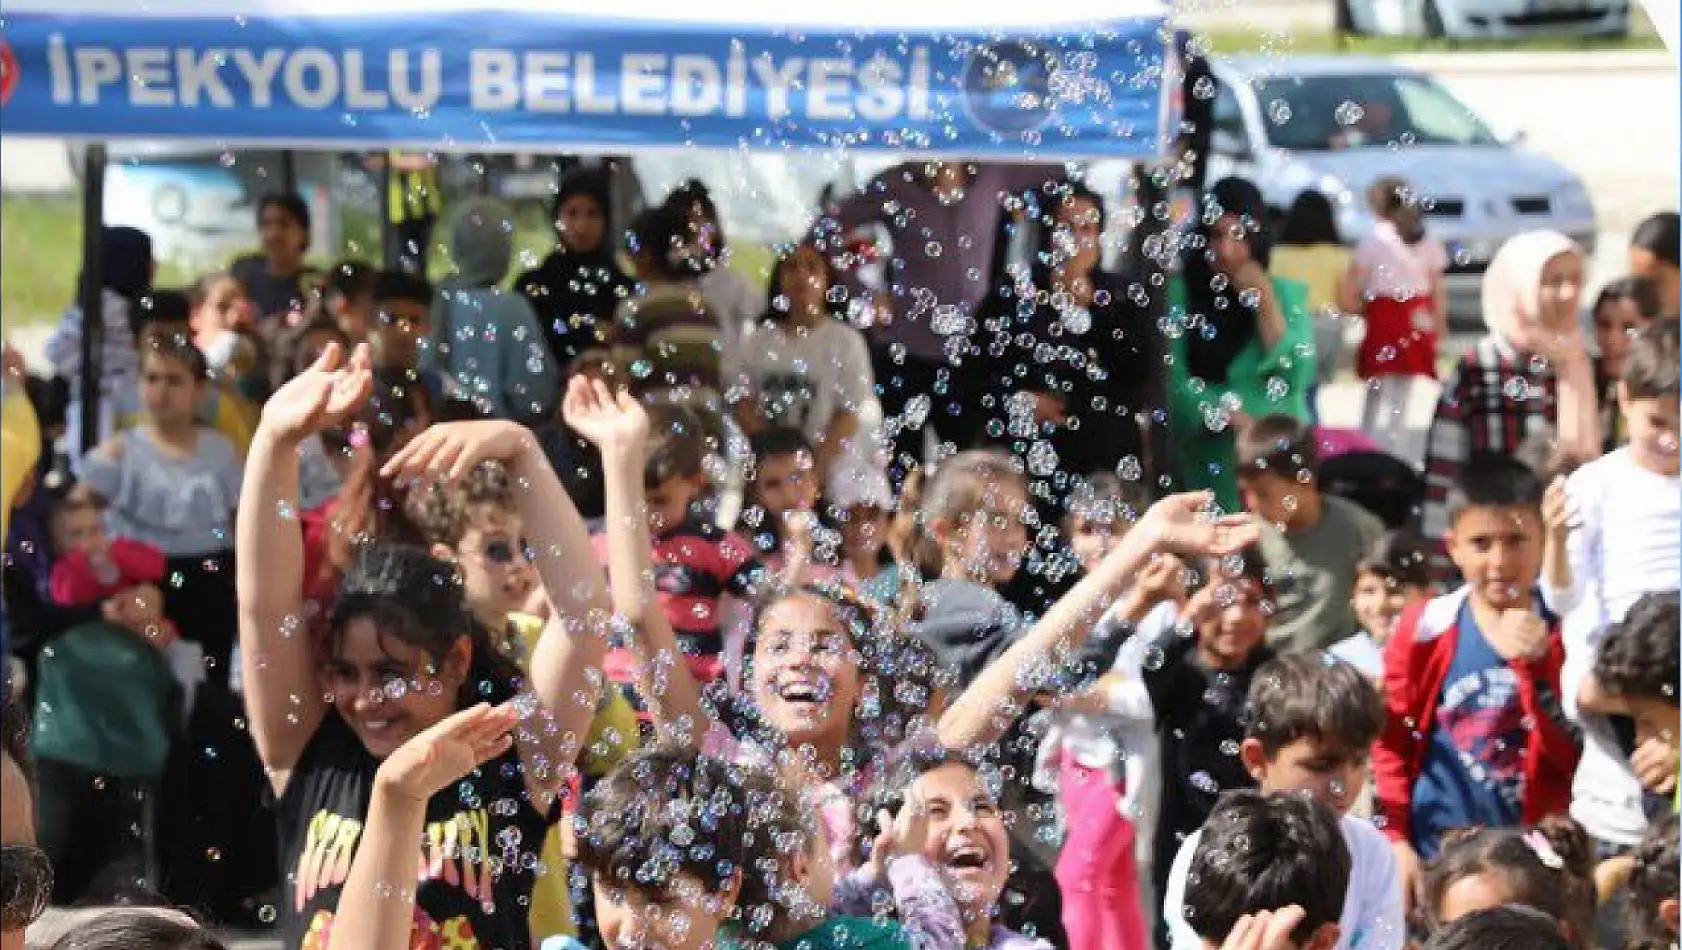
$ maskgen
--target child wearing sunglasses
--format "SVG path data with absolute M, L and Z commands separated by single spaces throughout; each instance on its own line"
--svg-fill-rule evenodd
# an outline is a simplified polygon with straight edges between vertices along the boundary
M 493 459 L 477 465 L 462 480 L 435 485 L 413 498 L 410 507 L 411 519 L 423 533 L 433 556 L 455 567 L 465 600 L 486 629 L 503 636 L 497 646 L 524 669 L 529 669 L 531 655 L 547 619 L 547 596 L 534 569 L 516 496 L 517 486 L 506 465 Z M 551 826 L 542 846 L 542 869 L 534 886 L 531 915 L 533 933 L 539 938 L 575 935 L 568 883 L 569 821 Z M 587 783 L 606 774 L 637 747 L 636 712 L 620 690 L 606 690 L 580 753 L 580 769 Z

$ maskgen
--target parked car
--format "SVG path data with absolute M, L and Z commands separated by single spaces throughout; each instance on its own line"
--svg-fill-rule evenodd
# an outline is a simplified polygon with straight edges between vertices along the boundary
M 1522 135 L 1501 136 L 1428 74 L 1381 59 L 1348 57 L 1282 58 L 1228 58 L 1214 65 L 1219 88 L 1213 110 L 1210 181 L 1236 174 L 1256 182 L 1273 212 L 1281 216 L 1304 190 L 1318 190 L 1333 201 L 1344 241 L 1357 242 L 1374 224 L 1367 193 L 1379 178 L 1392 175 L 1403 177 L 1426 201 L 1429 228 L 1450 251 L 1450 317 L 1458 323 L 1477 322 L 1479 284 L 1493 254 L 1507 238 L 1527 230 L 1550 229 L 1565 233 L 1592 252 L 1596 236 L 1595 209 L 1583 182 L 1554 159 L 1524 148 Z
M 1335 0 L 1352 32 L 1364 35 L 1444 37 L 1455 39 L 1508 38 L 1550 34 L 1589 36 L 1625 36 L 1630 30 L 1631 0 Z

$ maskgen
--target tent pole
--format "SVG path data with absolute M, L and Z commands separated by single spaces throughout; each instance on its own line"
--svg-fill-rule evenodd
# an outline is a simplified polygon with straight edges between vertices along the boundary
M 289 149 L 281 151 L 280 160 L 280 170 L 281 190 L 288 195 L 297 193 L 298 186 L 296 168 L 296 153 Z
M 83 236 L 81 282 L 78 293 L 83 322 L 81 340 L 79 392 L 80 396 L 81 450 L 84 454 L 93 450 L 100 440 L 100 405 L 104 327 L 102 299 L 104 277 L 101 250 L 102 241 L 104 192 L 107 151 L 103 142 L 89 144 L 84 154 L 82 173 L 83 190 L 82 231 Z
M 398 239 L 395 227 L 392 222 L 392 209 L 390 195 L 394 173 L 391 160 L 394 153 L 388 151 L 385 162 L 381 166 L 378 191 L 379 197 L 378 201 L 383 267 L 388 270 L 397 270 L 401 257 L 401 250 L 398 246 Z

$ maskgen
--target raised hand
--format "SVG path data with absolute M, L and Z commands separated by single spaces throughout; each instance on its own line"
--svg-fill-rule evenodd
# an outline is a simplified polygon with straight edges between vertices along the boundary
M 511 705 L 492 706 L 482 703 L 454 714 L 407 741 L 384 760 L 378 769 L 376 782 L 380 790 L 422 803 L 459 780 L 480 765 L 506 752 L 514 742 L 510 733 L 517 721 L 517 714 Z
M 536 445 L 534 437 L 525 427 L 505 420 L 475 420 L 434 425 L 419 434 L 391 458 L 380 471 L 383 476 L 404 482 L 423 481 L 454 481 L 464 477 L 483 461 L 496 460 L 511 464 Z
M 896 856 L 921 854 L 929 836 L 929 821 L 927 808 L 919 798 L 908 794 L 896 815 L 885 809 L 878 811 L 877 818 L 879 831 L 872 846 L 870 862 L 879 880 L 888 859 Z
M 1304 910 L 1295 904 L 1280 909 L 1244 915 L 1238 919 L 1222 946 L 1222 950 L 1294 950 L 1296 945 L 1291 934 L 1306 916 Z
M 1145 532 L 1156 551 L 1189 558 L 1203 556 L 1222 556 L 1239 552 L 1260 540 L 1260 526 L 1247 514 L 1217 516 L 1210 513 L 1214 495 L 1209 492 L 1192 492 L 1168 496 L 1150 507 L 1134 530 Z
M 1549 646 L 1551 634 L 1547 622 L 1533 610 L 1526 608 L 1501 610 L 1493 631 L 1489 631 L 1487 635 L 1490 644 L 1504 660 L 1536 660 L 1545 655 Z
M 563 419 L 571 429 L 606 453 L 640 449 L 647 444 L 650 424 L 646 409 L 624 389 L 612 390 L 603 380 L 574 377 L 570 382 L 562 404 Z
M 1543 502 L 1543 521 L 1550 535 L 1563 538 L 1577 523 L 1576 513 L 1570 501 L 1566 486 L 1566 479 L 1560 477 L 1553 480 L 1547 487 Z
M 1153 606 L 1159 603 L 1182 600 L 1186 594 L 1185 564 L 1178 558 L 1169 554 L 1156 555 L 1140 574 L 1135 584 L 1135 588 L 1146 603 Z
M 347 361 L 339 343 L 329 342 L 313 365 L 290 380 L 272 395 L 264 405 L 259 430 L 289 441 L 299 441 L 312 434 L 346 421 L 362 408 L 372 390 L 373 381 L 370 358 L 366 344 L 359 345 Z

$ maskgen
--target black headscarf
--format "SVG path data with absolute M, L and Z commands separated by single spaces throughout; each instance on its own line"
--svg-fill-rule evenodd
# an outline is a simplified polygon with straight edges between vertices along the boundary
M 564 245 L 557 246 L 556 254 L 583 263 L 612 258 L 612 246 L 613 224 L 611 194 L 609 182 L 605 174 L 595 169 L 580 169 L 568 173 L 559 184 L 551 206 L 551 221 L 558 221 L 564 204 L 573 197 L 581 195 L 589 197 L 596 202 L 603 216 L 603 237 L 595 250 L 582 253 L 566 249 Z
M 142 298 L 149 294 L 152 286 L 154 257 L 152 241 L 146 233 L 136 228 L 107 226 L 102 229 L 100 241 L 102 285 L 130 302 L 132 310 Z
M 1270 266 L 1272 239 L 1265 200 L 1257 187 L 1245 179 L 1230 177 L 1217 182 L 1206 194 L 1201 218 L 1182 256 L 1188 313 L 1198 323 L 1186 330 L 1187 367 L 1192 376 L 1216 383 L 1225 383 L 1231 362 L 1256 333 L 1257 309 L 1244 304 L 1223 280 L 1224 290 L 1217 291 L 1211 236 L 1215 222 L 1225 214 L 1236 214 L 1244 220 L 1253 258 L 1266 270 Z

